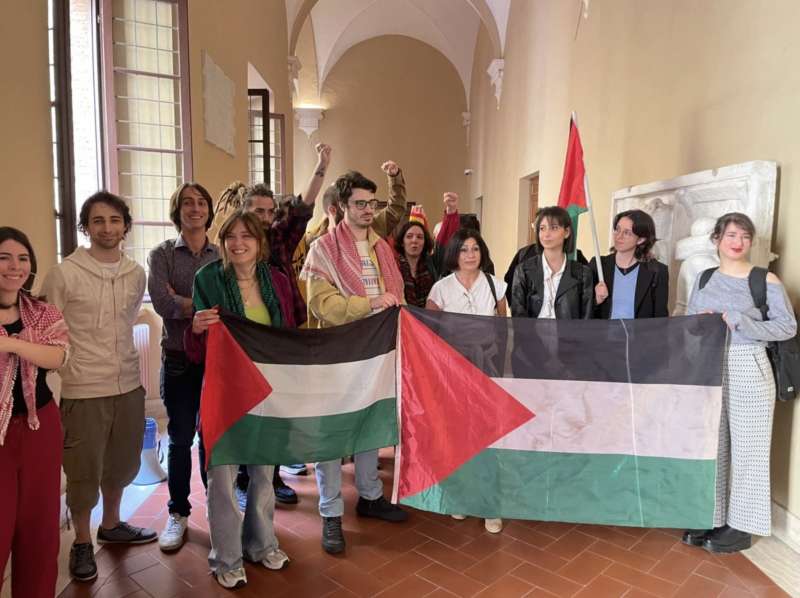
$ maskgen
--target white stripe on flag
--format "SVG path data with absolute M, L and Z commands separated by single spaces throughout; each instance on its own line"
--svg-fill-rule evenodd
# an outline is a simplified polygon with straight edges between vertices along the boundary
M 492 448 L 549 452 L 611 454 L 634 454 L 634 438 L 637 455 L 692 459 L 715 459 L 717 452 L 721 397 L 721 387 L 656 384 L 633 384 L 633 393 L 635 405 L 633 422 L 631 416 L 630 392 L 628 383 L 501 378 L 492 378 L 496 383 L 535 413 L 536 417 L 493 444 Z
M 250 415 L 285 418 L 330 416 L 362 410 L 383 399 L 395 397 L 395 372 L 396 350 L 365 360 L 322 365 L 280 365 L 255 363 L 273 389 L 271 395 L 249 411 Z M 346 346 L 341 351 L 346 354 Z

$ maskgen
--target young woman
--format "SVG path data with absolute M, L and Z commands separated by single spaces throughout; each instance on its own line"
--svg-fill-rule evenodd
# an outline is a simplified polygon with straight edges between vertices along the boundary
M 489 274 L 484 270 L 490 262 L 488 248 L 479 233 L 473 229 L 460 229 L 447 244 L 443 266 L 453 272 L 434 284 L 426 303 L 428 309 L 467 314 L 490 316 L 494 315 L 505 316 L 507 311 L 505 295 L 506 286 L 504 281 Z M 503 520 L 498 518 L 487 518 L 485 522 L 485 529 L 491 533 L 498 533 L 502 530 Z M 464 519 L 464 515 L 452 515 L 457 519 Z
M 409 221 L 401 227 L 395 239 L 398 266 L 404 281 L 404 296 L 407 304 L 418 307 L 425 307 L 427 298 L 434 283 L 438 278 L 438 270 L 431 255 L 433 247 L 433 241 L 429 233 L 423 224 L 417 221 Z
M 613 233 L 613 247 L 610 254 L 600 258 L 605 282 L 599 282 L 595 257 L 590 261 L 590 269 L 593 277 L 596 306 L 593 317 L 601 319 L 622 319 L 668 317 L 669 274 L 667 266 L 657 261 L 651 252 L 656 240 L 655 224 L 650 215 L 641 210 L 628 210 L 615 215 Z
M 564 208 L 552 206 L 539 209 L 534 224 L 539 251 L 535 256 L 522 262 L 517 266 L 513 279 L 511 310 L 512 316 L 557 319 L 587 319 L 593 316 L 593 288 L 591 272 L 586 265 L 567 259 L 567 254 L 571 252 L 575 243 L 570 216 Z
M 736 552 L 751 547 L 751 534 L 766 536 L 771 532 L 771 510 L 769 469 L 773 413 L 776 393 L 774 377 L 765 348 L 766 342 L 785 340 L 796 335 L 796 321 L 784 287 L 774 274 L 767 273 L 767 321 L 762 321 L 761 313 L 754 305 L 748 278 L 753 267 L 748 258 L 756 229 L 749 217 L 740 213 L 728 213 L 718 219 L 711 236 L 718 249 L 720 265 L 701 290 L 699 275 L 690 296 L 688 314 L 719 312 L 730 330 L 730 343 L 723 371 L 723 400 L 717 468 L 717 503 L 714 530 L 688 530 L 683 537 L 684 543 L 703 547 L 711 552 L 724 553 Z
M 269 245 L 257 215 L 236 210 L 221 226 L 219 234 L 221 259 L 205 266 L 195 275 L 193 299 L 196 310 L 191 333 L 186 335 L 187 354 L 196 361 L 203 351 L 198 345 L 209 327 L 220 321 L 217 306 L 262 324 L 283 327 L 294 327 L 291 292 L 288 280 L 277 267 L 267 265 Z M 211 545 L 209 563 L 218 582 L 225 588 L 243 587 L 247 582 L 242 557 L 274 570 L 281 569 L 290 559 L 279 547 L 273 525 L 275 497 L 273 487 L 273 466 L 247 466 L 250 479 L 243 524 L 234 490 L 239 465 L 214 466 L 208 470 L 208 513 Z
M 24 233 L 11 227 L 0 227 L 0 571 L 4 571 L 10 554 L 12 554 L 12 597 L 41 598 L 54 596 L 58 570 L 60 490 L 63 439 L 59 411 L 45 380 L 46 372 L 63 365 L 68 347 L 68 331 L 62 315 L 56 308 L 31 296 L 29 292 L 36 270 L 36 260 L 32 246 Z

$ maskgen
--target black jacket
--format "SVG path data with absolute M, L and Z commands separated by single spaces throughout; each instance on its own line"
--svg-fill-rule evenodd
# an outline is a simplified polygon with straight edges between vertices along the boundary
M 635 318 L 668 317 L 669 280 L 668 267 L 655 259 L 640 263 L 635 292 Z M 601 257 L 601 265 L 609 295 L 605 301 L 595 307 L 595 318 L 602 319 L 608 319 L 611 313 L 615 264 L 615 258 L 614 253 Z M 595 264 L 595 258 L 592 258 L 590 265 L 594 286 L 599 281 Z
M 589 319 L 593 316 L 594 296 L 594 287 L 590 270 L 587 266 L 576 261 L 568 260 L 558 287 L 554 304 L 556 319 Z M 544 278 L 541 254 L 519 263 L 514 273 L 511 306 L 511 312 L 513 317 L 538 317 L 543 305 L 544 291 Z
M 514 273 L 518 264 L 539 254 L 537 243 L 534 243 L 523 247 L 516 253 L 504 276 L 504 280 L 507 284 L 506 293 L 507 302 L 510 306 L 512 299 L 512 293 L 514 277 Z M 580 263 L 588 265 L 588 261 L 579 248 L 576 253 L 576 260 Z

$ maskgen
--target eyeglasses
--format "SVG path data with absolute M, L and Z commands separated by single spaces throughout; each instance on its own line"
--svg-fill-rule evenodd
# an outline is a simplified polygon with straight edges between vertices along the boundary
M 620 236 L 625 239 L 629 238 L 636 237 L 632 230 L 628 229 L 624 229 L 617 227 L 613 229 L 613 234 L 616 236 Z
M 352 201 L 352 205 L 354 205 L 357 209 L 362 210 L 368 206 L 375 211 L 378 205 L 378 200 L 376 199 L 371 200 L 356 200 Z

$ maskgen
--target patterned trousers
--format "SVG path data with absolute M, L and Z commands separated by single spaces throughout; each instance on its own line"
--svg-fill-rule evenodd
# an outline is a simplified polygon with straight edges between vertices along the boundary
M 770 450 L 775 399 L 775 380 L 765 348 L 755 345 L 732 344 L 729 348 L 724 366 L 722 387 L 723 399 L 719 437 L 715 518 L 715 527 L 727 524 L 734 529 L 767 537 L 771 532 L 770 463 Z

